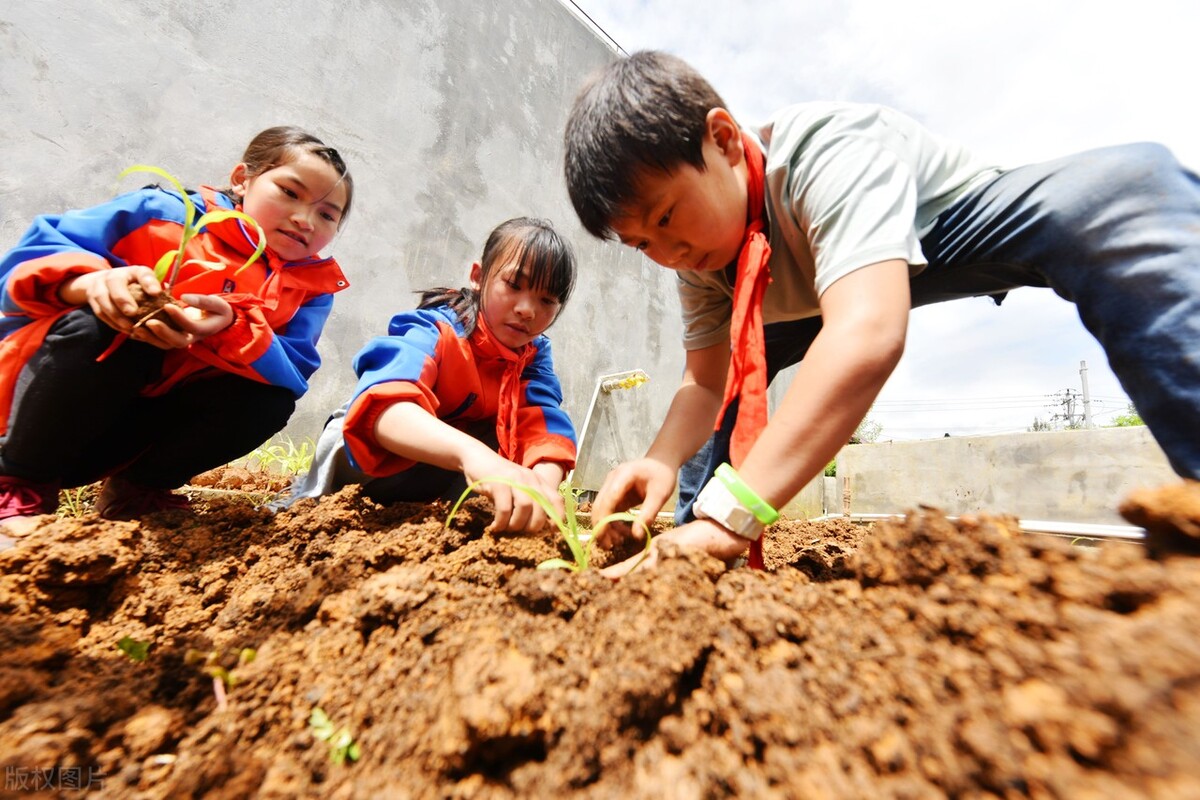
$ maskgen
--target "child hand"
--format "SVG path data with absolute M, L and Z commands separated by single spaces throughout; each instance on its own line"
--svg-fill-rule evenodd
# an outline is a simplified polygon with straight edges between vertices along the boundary
M 638 523 L 632 526 L 622 522 L 610 523 L 595 531 L 597 544 L 604 548 L 610 548 L 631 537 L 639 541 L 644 540 L 645 532 L 654 522 L 659 511 L 669 499 L 675 488 L 675 471 L 662 462 L 648 457 L 620 464 L 608 474 L 592 506 L 592 519 L 602 519 L 610 514 L 639 506 Z
M 131 337 L 163 349 L 176 349 L 185 348 L 227 328 L 232 324 L 234 317 L 233 309 L 224 299 L 216 295 L 189 294 L 179 297 L 186 306 L 165 305 L 159 317 L 168 317 L 169 321 L 158 318 L 148 320 L 133 333 Z
M 699 550 L 728 563 L 748 549 L 750 541 L 709 520 L 698 520 L 655 536 L 648 554 L 640 553 L 630 558 L 601 570 L 601 574 L 611 579 L 620 579 L 635 569 L 642 570 L 653 569 L 657 563 L 660 545 L 673 543 L 684 549 Z
M 494 507 L 494 518 L 488 530 L 499 531 L 536 532 L 545 527 L 548 519 L 544 509 L 523 490 L 498 482 L 487 482 L 478 487 L 478 491 L 491 499 Z M 485 478 L 497 477 L 535 489 L 543 494 L 553 503 L 557 498 L 559 507 L 563 503 L 556 487 L 548 491 L 534 471 L 511 462 L 492 452 L 489 457 L 480 457 L 464 465 L 464 474 L 469 482 Z
M 67 282 L 59 292 L 62 300 L 73 305 L 86 303 L 100 320 L 117 331 L 128 334 L 133 330 L 139 305 L 130 290 L 130 285 L 137 284 L 146 295 L 153 297 L 162 293 L 163 287 L 149 267 L 141 266 L 128 266 L 96 271 L 78 276 Z

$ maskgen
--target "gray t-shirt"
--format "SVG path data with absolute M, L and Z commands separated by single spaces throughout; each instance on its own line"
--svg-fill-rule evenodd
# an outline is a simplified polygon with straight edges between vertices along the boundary
M 935 136 L 914 120 L 890 108 L 875 105 L 825 102 L 794 105 L 778 112 L 759 133 L 766 150 L 765 191 L 772 253 L 769 264 L 772 279 L 762 303 L 765 324 L 819 315 L 818 297 L 834 282 L 857 269 L 886 260 L 902 259 L 910 263 L 910 273 L 915 275 L 927 264 L 919 242 L 940 213 L 965 193 L 998 174 L 998 170 L 977 160 L 963 147 Z M 724 269 L 708 272 L 678 271 L 685 349 L 700 349 L 720 342 L 729 332 L 733 291 Z

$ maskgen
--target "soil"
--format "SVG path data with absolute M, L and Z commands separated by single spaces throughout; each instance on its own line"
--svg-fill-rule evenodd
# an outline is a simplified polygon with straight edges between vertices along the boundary
M 766 534 L 767 572 L 731 568 L 706 556 L 670 551 L 657 569 L 612 583 L 598 574 L 534 570 L 543 559 L 568 554 L 554 536 L 491 535 L 485 500 L 473 498 L 446 529 L 447 504 L 378 506 L 350 490 L 273 515 L 252 506 L 240 492 L 254 477 L 224 472 L 193 492 L 195 511 L 168 511 L 137 522 L 105 522 L 90 514 L 53 520 L 0 556 L 0 752 L 8 796 L 151 798 L 710 798 L 1054 798 L 1200 798 L 1200 561 L 1160 533 L 1153 549 L 1134 544 L 1087 545 L 1019 532 L 1014 519 L 1000 515 L 950 520 L 934 509 L 915 509 L 905 519 L 863 527 L 846 520 L 781 522 Z M 1200 483 L 1130 497 L 1127 512 L 1194 542 Z M 317 706 L 357 745 L 361 757 L 339 763 L 309 723 Z M 117 647 L 123 638 L 150 644 L 144 661 L 136 661 Z M 233 672 L 223 705 L 213 675 L 215 665 Z M 236 664 L 244 647 L 257 651 L 252 662 Z
M 140 326 L 152 319 L 159 318 L 169 326 L 179 331 L 179 327 L 170 316 L 164 314 L 165 307 L 169 305 L 183 306 L 166 288 L 159 294 L 152 297 L 146 294 L 139 284 L 130 284 L 128 288 L 138 307 L 132 316 L 136 319 L 134 327 Z

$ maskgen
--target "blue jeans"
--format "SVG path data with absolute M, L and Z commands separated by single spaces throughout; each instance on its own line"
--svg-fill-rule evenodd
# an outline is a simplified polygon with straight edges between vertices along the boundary
M 920 242 L 929 266 L 910 281 L 913 307 L 971 296 L 994 296 L 998 305 L 1008 291 L 1022 286 L 1047 287 L 1076 306 L 1084 326 L 1104 347 L 1110 366 L 1178 475 L 1200 480 L 1200 178 L 1179 164 L 1167 149 L 1158 144 L 1133 144 L 1099 149 L 1010 170 L 961 198 L 943 213 Z M 728 440 L 737 408 L 732 406 L 721 428 L 681 471 L 677 523 L 692 520 L 691 501 L 719 464 L 728 458 Z M 789 322 L 766 325 L 769 378 L 801 359 L 820 327 Z M 772 345 L 774 338 L 788 341 L 788 346 Z

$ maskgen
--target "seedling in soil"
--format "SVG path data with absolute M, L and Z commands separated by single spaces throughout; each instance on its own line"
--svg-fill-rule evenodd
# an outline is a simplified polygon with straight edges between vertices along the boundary
M 296 474 L 307 471 L 311 468 L 315 452 L 315 444 L 311 438 L 307 438 L 298 445 L 288 437 L 282 435 L 278 441 L 269 440 L 246 456 L 247 465 L 256 464 L 261 468 L 284 474 Z
M 345 727 L 338 728 L 323 710 L 318 706 L 312 709 L 309 720 L 309 724 L 314 736 L 318 739 L 328 743 L 330 750 L 330 759 L 333 763 L 341 765 L 348 760 L 354 762 L 358 761 L 361 755 L 360 746 L 355 741 L 349 729 Z
M 137 662 L 144 662 L 147 658 L 151 643 L 136 640 L 129 636 L 125 636 L 118 641 L 116 646 L 122 652 L 131 660 Z
M 196 219 L 196 209 L 185 188 L 173 175 L 158 167 L 143 165 L 134 165 L 122 171 L 118 177 L 118 181 L 133 173 L 146 172 L 154 174 L 166 180 L 175 187 L 183 201 L 185 209 L 184 222 L 179 247 L 162 255 L 154 268 L 154 274 L 163 286 L 164 291 L 156 297 L 147 297 L 139 285 L 131 283 L 129 290 L 139 305 L 135 328 L 162 314 L 166 305 L 181 305 L 171 294 L 170 290 L 182 266 L 195 264 L 209 269 L 222 270 L 226 268 L 224 264 L 193 259 L 183 260 L 188 242 L 206 225 L 234 218 L 241 220 L 255 230 L 258 242 L 255 251 L 246 262 L 233 273 L 234 278 L 257 260 L 265 248 L 266 240 L 265 233 L 253 218 L 240 211 L 221 209 L 208 212 Z
M 187 650 L 184 660 L 186 664 L 196 666 L 212 679 L 213 689 L 218 711 L 224 711 L 228 706 L 227 693 L 241 680 L 236 673 L 239 668 L 254 661 L 257 653 L 254 648 L 244 648 L 238 651 L 236 665 L 228 668 L 222 665 L 222 653 L 216 649 L 205 653 L 192 649 Z
M 456 502 L 448 515 L 445 525 L 449 527 L 456 513 L 468 496 L 480 486 L 487 483 L 501 483 L 524 493 L 538 503 L 558 529 L 572 554 L 573 561 L 557 558 L 548 559 L 537 565 L 537 569 L 567 569 L 574 572 L 580 572 L 589 569 L 593 540 L 592 534 L 580 527 L 577 513 L 578 493 L 565 482 L 559 488 L 564 500 L 565 518 L 559 516 L 556 510 L 544 494 L 530 486 L 498 477 L 480 479 L 470 484 Z M 637 523 L 637 516 L 629 512 L 619 512 L 609 515 L 598 521 L 594 527 L 602 527 L 611 522 L 622 521 L 632 523 Z M 649 553 L 651 542 L 651 533 L 645 529 L 645 550 L 642 557 Z
M 94 507 L 94 488 L 89 486 L 83 486 L 74 488 L 61 490 L 59 497 L 59 506 L 56 514 L 61 517 L 74 518 L 81 518 Z

